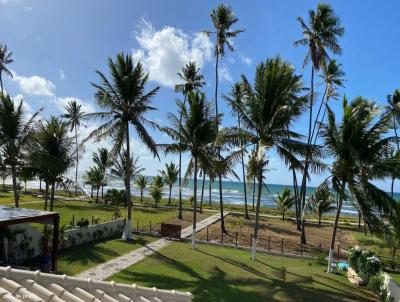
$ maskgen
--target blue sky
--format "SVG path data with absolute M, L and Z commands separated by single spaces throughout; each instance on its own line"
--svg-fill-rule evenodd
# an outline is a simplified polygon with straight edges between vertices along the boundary
M 15 73 L 14 79 L 5 80 L 5 89 L 15 96 L 22 95 L 27 103 L 27 110 L 35 110 L 44 106 L 43 117 L 61 114 L 63 105 L 72 98 L 78 99 L 87 111 L 96 110 L 91 83 L 97 81 L 95 70 L 107 71 L 106 62 L 108 56 L 114 57 L 119 52 L 124 51 L 143 61 L 150 74 L 149 89 L 160 84 L 161 90 L 154 100 L 155 106 L 160 109 L 149 116 L 161 124 L 166 124 L 166 113 L 175 111 L 175 99 L 180 96 L 174 93 L 172 87 L 176 79 L 176 73 L 185 61 L 197 59 L 207 82 L 205 90 L 211 101 L 214 87 L 212 48 L 214 37 L 207 39 L 200 34 L 201 30 L 211 28 L 209 12 L 221 2 L 215 1 L 123 1 L 67 0 L 61 1 L 39 0 L 0 0 L 0 43 L 6 43 L 13 52 L 14 63 L 10 67 Z M 360 94 L 384 105 L 388 94 L 399 88 L 400 52 L 398 17 L 400 1 L 386 1 L 378 6 L 376 1 L 329 1 L 339 16 L 346 31 L 340 42 L 343 48 L 343 55 L 337 58 L 343 65 L 346 75 L 346 88 L 341 91 L 350 99 Z M 227 93 L 231 84 L 243 74 L 252 79 L 257 63 L 271 56 L 279 55 L 293 64 L 299 74 L 304 74 L 305 85 L 309 85 L 309 68 L 301 69 L 306 49 L 293 47 L 293 41 L 302 37 L 296 16 L 306 17 L 308 8 L 315 8 L 318 1 L 282 1 L 229 1 L 223 2 L 232 6 L 240 20 L 235 27 L 246 29 L 234 42 L 236 52 L 227 54 L 222 65 L 221 93 Z M 134 135 L 132 144 L 148 174 L 153 175 L 168 161 L 176 161 L 176 156 L 168 156 L 157 162 L 150 157 L 147 151 Z M 291 184 L 290 174 L 273 151 L 270 156 L 272 170 L 266 180 L 273 183 Z M 106 146 L 107 142 L 88 144 L 82 163 L 82 170 L 90 165 L 90 154 L 100 146 Z M 220 107 L 225 114 L 224 125 L 230 125 L 234 122 L 225 103 L 220 99 Z M 296 131 L 304 134 L 307 126 L 305 116 L 295 124 Z M 156 140 L 163 143 L 167 140 L 161 133 L 154 133 Z M 82 130 L 82 137 L 95 127 L 90 122 L 87 128 Z M 318 185 L 323 176 L 314 176 L 311 185 Z M 339 102 L 332 107 L 340 114 Z M 389 182 L 382 183 L 383 188 L 389 189 Z

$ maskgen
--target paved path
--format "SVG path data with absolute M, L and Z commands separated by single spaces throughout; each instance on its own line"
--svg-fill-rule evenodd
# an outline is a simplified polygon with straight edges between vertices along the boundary
M 90 278 L 94 280 L 103 280 L 144 259 L 150 255 L 171 243 L 169 240 L 162 238 L 160 239 L 148 244 L 142 248 L 136 249 L 122 256 L 113 259 L 88 270 L 77 275 L 77 277 L 84 278 Z M 214 223 L 220 219 L 220 214 L 215 214 L 197 223 L 196 227 L 196 231 L 199 231 Z M 190 237 L 192 233 L 192 225 L 182 230 L 181 234 L 182 238 Z M 229 214 L 229 211 L 223 214 L 225 216 Z

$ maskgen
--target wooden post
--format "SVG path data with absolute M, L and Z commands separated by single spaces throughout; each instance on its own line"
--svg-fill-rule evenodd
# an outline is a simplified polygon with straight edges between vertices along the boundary
M 271 247 L 271 236 L 268 236 L 268 251 L 270 251 Z
M 221 244 L 223 244 L 223 240 L 224 236 L 223 232 L 221 232 Z
M 139 220 L 137 220 L 137 231 L 139 234 Z
M 54 216 L 53 227 L 53 236 L 52 255 L 52 270 L 53 272 L 57 272 L 57 256 L 59 240 L 59 223 L 60 217 L 58 213 Z
M 207 226 L 207 231 L 206 240 L 208 243 L 209 239 L 209 229 Z
M 152 228 L 151 219 L 150 222 L 150 234 L 152 232 Z
M 321 242 L 319 242 L 319 252 L 323 251 L 322 250 Z
M 338 244 L 338 251 L 337 255 L 338 259 L 338 263 L 340 260 L 340 244 Z
M 72 226 L 76 225 L 75 224 L 75 218 L 73 213 L 72 220 Z
M 235 238 L 236 236 L 235 241 L 235 245 L 238 246 L 238 234 L 236 231 L 236 235 Z
M 91 224 L 94 225 L 94 217 L 92 215 L 91 220 Z
M 281 241 L 281 252 L 282 254 L 284 249 L 283 248 L 284 240 L 282 236 Z

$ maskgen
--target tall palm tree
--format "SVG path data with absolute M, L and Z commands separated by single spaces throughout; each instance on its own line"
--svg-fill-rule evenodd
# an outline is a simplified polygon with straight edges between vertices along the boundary
M 273 199 L 282 215 L 282 221 L 286 220 L 285 219 L 285 214 L 287 210 L 291 208 L 294 204 L 295 202 L 294 197 L 291 191 L 288 187 L 285 187 L 282 191 L 281 193 L 280 193 L 274 198 Z
M 129 183 L 142 173 L 145 169 L 140 166 L 138 157 L 135 158 L 133 153 L 129 158 L 130 161 L 128 165 L 127 161 L 126 150 L 121 150 L 119 154 L 115 160 L 114 160 L 110 170 L 110 176 L 115 179 L 122 179 L 126 187 L 128 186 L 127 181 Z M 128 203 L 130 202 L 130 199 L 125 202 L 125 207 L 129 207 Z
M 205 94 L 197 91 L 188 93 L 188 107 L 181 102 L 178 102 L 182 116 L 182 120 L 171 113 L 168 117 L 172 125 L 171 127 L 164 127 L 160 129 L 173 139 L 174 143 L 158 145 L 167 153 L 189 152 L 193 161 L 193 165 L 188 165 L 193 167 L 194 188 L 193 203 L 193 220 L 192 243 L 192 248 L 195 249 L 197 202 L 197 186 L 198 166 L 199 162 L 204 160 L 213 154 L 214 149 L 213 145 L 215 141 L 219 116 L 215 116 L 211 106 L 205 99 Z
M 231 7 L 221 3 L 216 9 L 213 9 L 210 15 L 214 28 L 213 30 L 209 30 L 203 31 L 208 35 L 215 35 L 216 37 L 215 49 L 214 54 L 216 59 L 215 70 L 215 93 L 214 97 L 215 105 L 215 113 L 217 117 L 219 115 L 218 104 L 218 94 L 219 74 L 218 76 L 220 58 L 221 60 L 225 54 L 225 46 L 231 51 L 235 51 L 231 40 L 244 31 L 243 29 L 233 30 L 230 28 L 239 21 Z M 221 232 L 227 233 L 224 222 L 223 206 L 222 183 L 222 179 L 221 175 L 218 175 L 221 222 Z M 218 131 L 218 125 L 217 127 L 217 133 Z
M 56 185 L 63 185 L 67 183 L 67 179 L 63 176 L 66 172 L 73 164 L 73 138 L 68 136 L 68 125 L 59 118 L 52 116 L 49 120 L 39 123 L 36 130 L 31 143 L 29 146 L 29 158 L 30 166 L 41 174 L 46 183 L 45 202 L 44 210 L 47 210 L 47 203 L 50 187 L 50 211 L 53 211 L 55 189 Z
M 40 110 L 32 115 L 30 118 L 27 118 L 23 108 L 23 98 L 18 103 L 9 96 L 2 93 L 0 95 L 0 146 L 3 156 L 4 164 L 8 167 L 11 172 L 15 206 L 19 207 L 18 175 L 23 165 L 23 161 L 26 156 L 26 148 L 30 138 L 32 137 L 33 127 Z
M 140 190 L 140 195 L 141 201 L 143 204 L 143 197 L 144 191 L 147 185 L 147 177 L 141 174 L 140 173 L 136 179 L 136 185 Z
M 113 140 L 113 148 L 111 151 L 111 158 L 117 154 L 123 147 L 127 148 L 125 153 L 127 166 L 126 165 L 125 181 L 128 211 L 128 219 L 122 237 L 130 241 L 132 237 L 132 213 L 131 208 L 130 165 L 131 161 L 130 156 L 130 125 L 132 125 L 138 136 L 149 149 L 153 155 L 158 157 L 158 153 L 155 142 L 148 132 L 146 126 L 157 126 L 145 116 L 147 113 L 156 109 L 150 105 L 152 100 L 160 88 L 157 87 L 147 92 L 146 87 L 148 80 L 148 75 L 144 71 L 141 63 L 134 64 L 130 55 L 125 55 L 121 52 L 114 61 L 109 57 L 108 64 L 110 72 L 110 80 L 102 72 L 96 71 L 100 79 L 100 84 L 93 84 L 96 90 L 95 94 L 97 103 L 103 112 L 88 114 L 87 117 L 104 121 L 103 124 L 89 135 L 88 139 L 93 138 L 101 139 L 110 138 Z
M 256 217 L 253 240 L 252 258 L 256 259 L 256 252 L 261 195 L 264 184 L 264 173 L 269 162 L 265 159 L 265 153 L 275 148 L 277 153 L 286 161 L 291 159 L 295 155 L 304 154 L 310 146 L 297 140 L 301 136 L 290 130 L 290 125 L 302 112 L 306 103 L 306 98 L 303 94 L 305 90 L 303 85 L 301 76 L 295 74 L 293 66 L 277 57 L 270 59 L 258 65 L 256 71 L 254 87 L 244 78 L 246 93 L 246 101 L 243 106 L 237 108 L 242 122 L 241 128 L 235 127 L 223 130 L 218 139 L 238 147 L 245 142 L 245 147 L 254 146 L 255 150 L 250 157 L 248 165 L 248 174 L 255 177 L 258 183 L 256 213 Z
M 178 179 L 179 170 L 178 169 L 175 164 L 171 162 L 170 164 L 165 164 L 165 170 L 161 171 L 160 172 L 163 178 L 164 182 L 168 185 L 169 189 L 169 193 L 168 204 L 169 206 L 171 203 L 171 199 L 172 187 L 176 182 Z
M 324 144 L 329 154 L 333 159 L 330 176 L 333 188 L 337 193 L 337 209 L 332 234 L 329 254 L 328 273 L 332 270 L 332 260 L 338 223 L 347 188 L 355 204 L 359 210 L 364 220 L 370 228 L 375 225 L 381 225 L 381 219 L 373 209 L 377 209 L 392 218 L 397 203 L 385 193 L 374 185 L 370 180 L 387 178 L 393 170 L 399 167 L 399 160 L 388 157 L 388 153 L 392 147 L 395 137 L 387 137 L 389 127 L 390 118 L 387 114 L 377 119 L 379 112 L 375 104 L 359 97 L 349 104 L 345 97 L 343 101 L 343 118 L 338 124 L 332 110 L 328 106 L 328 122 L 322 126 L 322 136 L 324 140 Z
M 313 114 L 314 98 L 314 74 L 320 70 L 321 66 L 325 66 L 329 58 L 328 50 L 334 54 L 341 54 L 341 48 L 338 42 L 338 38 L 344 35 L 344 29 L 340 24 L 339 19 L 330 5 L 323 3 L 319 3 L 316 10 L 309 10 L 308 15 L 309 19 L 307 22 L 301 17 L 297 18 L 303 32 L 303 38 L 294 42 L 294 46 L 306 46 L 308 49 L 304 61 L 303 68 L 311 61 L 311 78 L 309 104 L 309 111 L 308 144 L 312 143 Z M 306 204 L 305 199 L 306 195 L 307 177 L 309 161 L 311 155 L 307 153 L 301 186 L 300 196 L 302 205 L 302 211 L 304 212 Z M 305 224 L 302 220 L 301 242 L 306 243 L 305 232 Z
M 397 130 L 397 126 L 400 122 L 400 90 L 396 89 L 392 95 L 388 95 L 387 98 L 387 102 L 386 109 L 387 113 L 391 115 L 392 116 L 393 124 L 393 129 L 395 134 L 396 140 L 397 153 L 400 153 L 400 145 L 399 138 Z M 392 176 L 391 191 L 391 196 L 393 199 L 394 189 L 394 183 L 396 178 L 396 174 Z
M 233 114 L 237 116 L 237 124 L 239 129 L 241 128 L 241 124 L 240 115 L 237 108 L 243 106 L 244 99 L 245 95 L 244 90 L 242 83 L 235 83 L 232 87 L 229 95 L 225 95 L 223 96 L 230 106 L 231 106 Z M 245 219 L 249 219 L 247 199 L 246 174 L 245 169 L 243 149 L 243 143 L 240 147 L 241 149 L 241 155 L 242 173 L 243 187 L 244 191 L 245 211 Z
M 7 46 L 8 45 L 3 44 L 5 45 L 0 45 L 0 81 L 1 93 L 4 93 L 3 86 L 2 76 L 3 72 L 11 77 L 13 77 L 13 75 L 11 71 L 7 68 L 7 65 L 12 63 L 13 61 L 12 56 L 12 52 L 9 52 Z
M 178 84 L 174 87 L 176 92 L 181 92 L 184 96 L 184 100 L 183 104 L 186 104 L 187 94 L 193 90 L 197 90 L 204 86 L 206 83 L 204 80 L 203 76 L 200 72 L 200 68 L 197 68 L 195 62 L 190 62 L 182 68 L 182 71 L 177 73 L 179 78 L 181 79 L 183 83 Z M 183 211 L 182 202 L 182 156 L 179 152 L 179 184 L 179 207 L 178 218 L 182 220 L 182 209 Z M 180 113 L 180 121 L 182 118 L 182 113 Z
M 104 186 L 108 184 L 106 184 L 107 174 L 107 170 L 111 165 L 112 164 L 109 157 L 109 152 L 107 148 L 99 148 L 97 153 L 93 153 L 92 156 L 93 161 L 100 170 L 102 171 L 103 179 L 101 186 L 101 196 L 103 199 L 104 195 Z
M 67 106 L 63 109 L 67 112 L 61 116 L 67 120 L 70 127 L 70 132 L 74 131 L 75 135 L 75 162 L 76 160 L 75 167 L 75 196 L 78 192 L 78 180 L 79 158 L 79 152 L 78 135 L 78 131 L 81 125 L 86 126 L 82 122 L 85 118 L 85 113 L 82 109 L 82 105 L 78 104 L 75 99 L 68 102 Z
M 311 194 L 307 202 L 310 208 L 317 214 L 318 218 L 318 224 L 321 225 L 321 219 L 323 214 L 334 211 L 336 208 L 336 204 L 335 199 L 329 187 L 328 182 L 325 181 Z

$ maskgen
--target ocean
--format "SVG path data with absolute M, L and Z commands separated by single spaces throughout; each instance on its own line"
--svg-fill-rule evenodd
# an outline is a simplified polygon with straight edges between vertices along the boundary
M 228 181 L 226 180 L 222 182 L 223 192 L 223 200 L 225 204 L 244 205 L 244 189 L 243 182 L 235 181 Z M 262 192 L 261 203 L 262 206 L 273 208 L 276 206 L 273 200 L 274 197 L 286 187 L 287 187 L 293 191 L 293 187 L 290 185 L 272 184 L 267 184 L 267 189 L 264 188 Z M 345 201 L 342 210 L 342 214 L 351 216 L 358 215 L 358 211 L 353 206 L 350 201 Z M 193 180 L 189 180 L 182 190 L 182 194 L 183 198 L 187 199 L 193 196 Z M 219 202 L 219 195 L 218 182 L 216 181 L 212 183 L 211 192 L 211 198 L 212 202 L 217 203 Z M 116 180 L 109 180 L 107 186 L 104 187 L 104 192 L 111 188 L 124 189 L 124 185 L 122 181 Z M 247 187 L 247 196 L 248 204 L 251 208 L 253 200 L 253 186 L 248 184 Z M 203 201 L 205 203 L 209 203 L 209 181 L 205 180 L 205 185 Z M 172 198 L 179 199 L 179 188 L 177 182 L 172 189 Z M 39 181 L 31 181 L 27 183 L 27 187 L 38 188 L 39 186 Z M 198 200 L 200 200 L 202 183 L 202 179 L 198 179 Z M 164 186 L 163 191 L 163 198 L 168 198 L 169 190 L 167 186 Z M 132 195 L 139 195 L 140 191 L 133 184 L 132 189 Z M 309 196 L 315 189 L 315 187 L 307 187 L 306 196 Z M 90 186 L 81 184 L 85 192 L 89 195 L 90 191 Z M 394 193 L 394 198 L 399 201 L 400 198 L 400 193 Z M 148 187 L 143 194 L 148 197 L 149 195 Z M 152 177 L 148 176 L 148 186 L 150 185 Z

